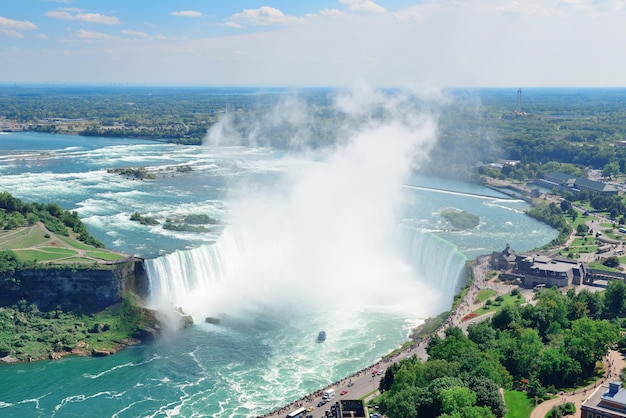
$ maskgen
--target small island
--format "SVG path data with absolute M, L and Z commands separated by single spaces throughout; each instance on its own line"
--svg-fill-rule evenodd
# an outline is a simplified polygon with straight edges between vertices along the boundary
M 454 229 L 461 230 L 471 229 L 479 225 L 481 219 L 477 216 L 468 212 L 452 208 L 448 208 L 441 211 L 441 216 L 447 220 L 451 224 Z

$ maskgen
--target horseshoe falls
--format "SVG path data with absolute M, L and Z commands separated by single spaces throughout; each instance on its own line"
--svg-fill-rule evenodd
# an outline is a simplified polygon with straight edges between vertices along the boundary
M 178 306 L 195 318 L 193 327 L 167 334 L 157 341 L 133 347 L 106 358 L 67 357 L 63 360 L 0 366 L 0 415 L 10 417 L 35 416 L 57 417 L 93 415 L 123 417 L 209 416 L 216 417 L 247 417 L 263 414 L 369 365 L 404 342 L 411 328 L 448 308 L 454 294 L 462 284 L 465 259 L 504 248 L 507 242 L 517 251 L 529 250 L 552 240 L 557 232 L 523 214 L 528 205 L 481 187 L 402 172 L 381 179 L 388 168 L 374 159 L 363 164 L 348 155 L 382 155 L 380 150 L 369 154 L 361 147 L 323 159 L 296 158 L 270 148 L 254 146 L 211 146 L 196 148 L 128 139 L 83 138 L 27 133 L 2 134 L 5 155 L 0 170 L 3 188 L 24 201 L 58 201 L 65 209 L 77 211 L 91 232 L 110 248 L 144 257 L 153 290 L 149 303 L 167 310 Z M 174 231 L 129 221 L 134 211 L 161 221 L 203 213 L 221 222 L 206 232 Z M 176 165 L 189 165 L 193 171 L 178 175 L 159 175 L 156 180 L 139 182 L 106 173 L 106 168 L 140 165 L 158 173 L 171 173 Z M 449 207 L 465 210 L 480 217 L 480 226 L 466 231 L 449 231 L 439 213 Z M 320 328 L 329 336 L 324 344 L 315 343 Z M 208 316 L 221 318 L 219 325 L 204 322 Z M 360 170 L 361 164 L 374 170 Z

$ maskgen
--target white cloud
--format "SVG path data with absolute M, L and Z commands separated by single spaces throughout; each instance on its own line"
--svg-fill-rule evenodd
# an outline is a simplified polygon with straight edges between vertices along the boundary
M 173 16 L 182 17 L 202 17 L 202 13 L 198 11 L 188 10 L 184 10 L 182 11 L 176 11 L 169 13 Z
M 344 16 L 347 14 L 345 12 L 337 9 L 331 9 L 325 8 L 319 12 L 319 15 L 322 16 L 339 17 Z
M 513 15 L 522 15 L 541 18 L 557 16 L 563 16 L 564 14 L 561 10 L 551 7 L 547 7 L 541 4 L 535 4 L 526 2 L 522 3 L 516 1 L 512 1 L 508 3 L 495 8 L 497 12 Z
M 20 39 L 24 37 L 21 33 L 13 30 L 4 28 L 0 28 L 0 35 L 2 35 L 13 38 L 17 38 Z
M 89 40 L 107 40 L 118 39 L 118 38 L 105 33 L 90 31 L 81 29 L 76 32 L 77 37 L 82 39 Z
M 79 21 L 88 23 L 111 24 L 119 24 L 120 22 L 117 17 L 104 15 L 97 13 L 83 13 L 82 10 L 74 8 L 60 8 L 54 11 L 46 12 L 45 16 L 56 19 Z
M 386 12 L 386 9 L 370 0 L 339 0 L 341 4 L 346 5 L 349 11 L 355 12 L 378 13 L 382 13 Z
M 401 22 L 420 22 L 424 19 L 424 14 L 417 8 L 411 8 L 403 10 L 392 13 L 392 16 L 397 20 Z
M 33 23 L 29 21 L 20 21 L 12 19 L 7 18 L 0 16 L 0 28 L 5 28 L 11 30 L 36 30 L 37 26 Z
M 146 39 L 150 39 L 154 38 L 151 35 L 144 32 L 137 31 L 133 30 L 126 29 L 120 31 L 122 34 L 138 38 Z
M 626 7 L 626 0 L 606 0 L 602 1 L 594 0 L 560 0 L 560 4 L 577 11 L 579 11 L 590 16 L 596 17 L 603 14 L 620 11 Z
M 244 11 L 233 15 L 227 19 L 226 24 L 227 26 L 239 28 L 249 26 L 285 25 L 301 23 L 305 20 L 301 18 L 286 15 L 278 9 L 268 6 L 264 6 L 258 9 L 244 9 Z

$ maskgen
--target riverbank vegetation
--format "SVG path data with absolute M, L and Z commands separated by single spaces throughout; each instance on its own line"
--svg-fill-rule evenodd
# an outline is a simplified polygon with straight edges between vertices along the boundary
M 447 328 L 444 339 L 432 334 L 427 347 L 428 361 L 421 361 L 415 356 L 390 365 L 380 383 L 381 396 L 376 400 L 383 412 L 390 418 L 457 416 L 503 417 L 506 410 L 498 389 L 524 391 L 527 400 L 546 399 L 560 391 L 588 384 L 600 374 L 602 358 L 610 347 L 626 348 L 624 329 L 626 314 L 626 284 L 622 281 L 611 281 L 604 293 L 572 289 L 565 294 L 554 288 L 540 291 L 536 305 L 507 304 L 490 318 L 468 326 L 467 335 L 457 327 Z
M 0 356 L 5 362 L 20 361 L 29 361 L 53 358 L 55 359 L 65 355 L 94 355 L 99 356 L 111 354 L 120 349 L 138 343 L 140 339 L 150 338 L 151 333 L 155 335 L 158 322 L 154 312 L 142 307 L 135 295 L 127 292 L 119 304 L 93 314 L 83 314 L 75 312 L 65 312 L 59 308 L 46 312 L 40 311 L 37 305 L 23 300 L 12 306 L 0 307 Z

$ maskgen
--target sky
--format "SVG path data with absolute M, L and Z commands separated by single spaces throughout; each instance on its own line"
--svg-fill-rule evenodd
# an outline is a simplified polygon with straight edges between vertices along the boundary
M 377 87 L 625 87 L 626 81 L 626 0 L 204 0 L 0 0 L 0 83 L 50 83 L 233 86 L 348 86 L 361 81 Z

